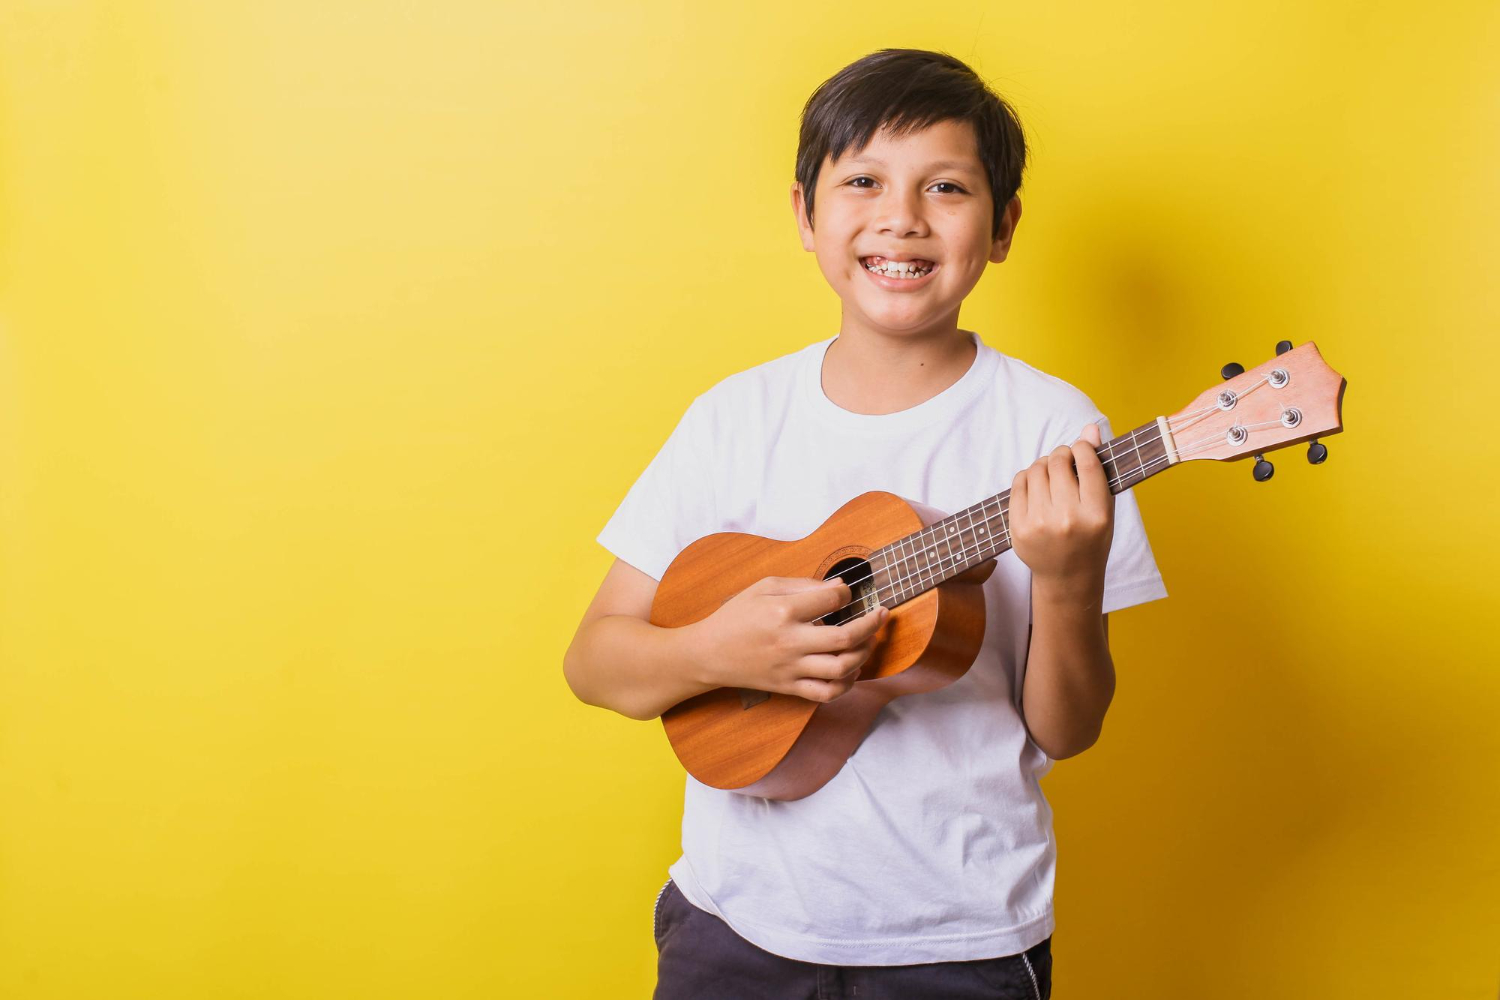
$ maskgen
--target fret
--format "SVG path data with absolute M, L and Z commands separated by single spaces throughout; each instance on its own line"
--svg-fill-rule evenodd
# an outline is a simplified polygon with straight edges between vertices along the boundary
M 886 561 L 887 565 L 888 585 L 892 595 L 893 606 L 907 600 L 908 596 L 905 592 L 905 586 L 899 563 L 899 550 L 895 559 L 887 557 Z
M 883 588 L 887 594 L 890 602 L 888 606 L 893 607 L 900 603 L 904 598 L 900 592 L 900 581 L 896 566 L 892 558 L 893 554 L 887 549 L 880 550 L 885 571 L 885 577 Z
M 914 571 L 916 567 L 916 552 L 910 536 L 903 540 L 905 551 L 902 568 L 903 575 L 907 581 L 908 597 L 914 597 L 921 592 L 914 581 Z
M 1102 460 L 1102 464 L 1106 477 L 1107 483 L 1113 483 L 1122 480 L 1123 476 L 1117 456 L 1113 456 Z M 1102 446 L 1101 451 L 1105 450 Z
M 1006 490 L 885 546 L 878 552 L 892 606 L 898 605 L 1012 548 L 1012 538 L 1008 519 L 1010 491 Z M 1099 450 L 1113 456 L 1102 461 L 1112 493 L 1117 494 L 1166 467 L 1166 449 L 1156 420 L 1102 445 Z M 1135 465 L 1131 469 L 1125 458 L 1133 454 Z
M 980 514 L 980 525 L 977 531 L 977 542 L 979 550 L 977 560 L 981 562 L 995 554 L 995 540 L 991 521 L 992 517 L 988 510 L 991 501 L 986 501 L 976 506 Z
M 907 592 L 902 568 L 900 564 L 899 545 L 896 551 L 887 557 L 887 564 L 888 582 L 893 598 L 893 606 L 909 599 L 912 595 Z
M 1123 482 L 1129 478 L 1129 472 L 1126 460 L 1128 453 L 1126 442 L 1128 434 L 1114 439 L 1111 443 L 1112 458 L 1105 466 L 1106 478 L 1107 483 L 1115 484 Z
M 1145 467 L 1145 462 L 1141 454 L 1139 441 L 1136 436 L 1142 428 L 1139 428 L 1129 434 L 1134 448 L 1137 461 L 1136 474 L 1141 474 Z M 1121 479 L 1120 489 L 1128 488 Z
M 965 545 L 966 556 L 965 561 L 966 569 L 971 565 L 970 560 L 977 559 L 982 551 L 979 540 L 974 528 L 972 508 L 966 508 L 961 514 L 968 520 L 965 529 L 969 540 Z
M 956 517 L 951 517 L 944 522 L 947 526 L 947 532 L 943 536 L 947 551 L 948 569 L 958 572 L 962 563 L 964 548 L 960 531 L 960 526 Z
M 929 549 L 929 529 L 925 528 L 919 533 L 920 539 L 919 567 L 921 573 L 925 573 L 927 577 L 926 581 L 919 579 L 923 591 L 937 585 L 939 581 L 936 580 L 932 571 L 931 560 L 931 553 Z

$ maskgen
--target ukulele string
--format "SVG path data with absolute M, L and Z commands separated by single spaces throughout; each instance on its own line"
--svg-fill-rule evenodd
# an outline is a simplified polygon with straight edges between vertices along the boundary
M 1002 536 L 1008 546 L 1010 542 L 1010 533 L 1008 524 L 1003 515 L 1004 511 L 997 507 L 996 513 L 983 516 L 981 522 L 987 525 L 994 517 L 999 517 Z M 888 573 L 898 568 L 907 569 L 912 567 L 901 567 L 901 564 L 915 559 L 917 552 L 901 557 L 889 563 L 885 567 Z M 972 549 L 966 548 L 959 550 L 958 555 L 962 555 L 965 562 L 969 556 L 979 551 L 981 545 L 977 540 Z M 873 569 L 870 574 L 845 582 L 852 588 L 873 578 L 874 574 Z M 857 601 L 853 601 L 828 613 L 824 617 L 832 615 L 861 603 Z M 1163 459 L 1158 459 L 1147 463 L 1133 471 L 1141 471 L 1152 468 L 1160 463 Z M 1112 487 L 1123 481 L 1130 473 L 1124 473 L 1107 482 Z M 887 586 L 893 589 L 904 589 L 904 584 L 899 585 L 894 581 Z M 1116 456 L 1112 453 L 1101 460 L 1110 462 Z M 887 588 L 880 587 L 871 593 L 878 595 Z M 1120 444 L 1120 451 L 1129 450 L 1126 444 Z M 999 498 L 1008 497 L 1011 491 L 1007 490 Z M 956 564 L 951 555 L 949 568 Z M 930 569 L 930 567 L 918 567 L 918 569 L 926 568 Z M 980 512 L 983 513 L 983 507 Z M 1103 451 L 1101 448 L 1101 456 Z
M 885 567 L 888 572 L 899 568 L 903 575 L 900 581 L 892 581 L 888 587 L 894 591 L 906 589 L 906 572 L 913 567 L 900 565 L 914 559 L 918 553 L 913 552 L 892 562 Z M 1220 439 L 1215 435 L 1181 445 L 1177 449 L 1178 460 L 1182 458 L 1217 444 Z M 1152 470 L 1171 461 L 1170 457 L 1165 456 L 1148 462 L 1134 470 L 1130 470 L 1109 481 L 1109 486 L 1113 487 L 1135 472 Z M 985 515 L 982 520 L 986 525 L 994 516 L 1000 516 L 1001 526 L 1005 539 L 1009 544 L 1009 526 L 1003 515 L 1003 510 L 997 510 L 994 515 Z M 1115 457 L 1116 443 L 1111 442 L 1099 451 L 1105 461 L 1111 461 Z M 1277 419 L 1243 426 L 1246 431 L 1278 425 L 1281 421 Z M 1133 442 L 1126 441 L 1138 431 L 1134 431 L 1119 440 L 1118 450 L 1123 452 L 1134 446 Z M 975 552 L 979 551 L 981 545 L 976 541 L 973 549 L 963 548 L 959 552 L 965 562 Z M 1184 416 L 1196 416 L 1219 410 L 1216 404 L 1197 411 L 1191 411 Z M 871 579 L 874 575 L 873 571 L 868 575 L 846 583 L 852 587 Z M 853 601 L 827 614 L 836 614 L 863 602 Z M 948 569 L 958 564 L 956 557 L 950 555 Z M 1263 379 L 1244 391 L 1247 393 L 1262 384 L 1267 384 Z M 881 587 L 872 592 L 878 596 L 887 588 Z M 917 569 L 931 571 L 931 565 Z M 1000 499 L 1010 495 L 1008 490 Z M 1180 431 L 1183 427 L 1179 426 L 1173 429 Z
M 1182 432 L 1211 414 L 1222 411 L 1222 407 L 1216 402 L 1193 410 L 1181 412 L 1170 422 L 1173 433 Z M 1102 463 L 1116 458 L 1116 449 L 1123 452 L 1131 448 L 1139 449 L 1133 437 L 1143 428 L 1139 428 L 1123 437 L 1107 443 L 1097 451 Z M 1218 440 L 1216 436 L 1199 440 L 1176 448 L 1179 459 L 1211 445 Z M 1134 472 L 1142 472 L 1170 462 L 1170 458 L 1163 456 L 1109 481 L 1108 485 L 1112 488 Z M 1263 376 L 1243 389 L 1236 391 L 1236 399 L 1243 398 L 1262 386 L 1269 384 L 1269 376 Z M 1002 511 L 998 508 L 995 515 L 985 515 L 982 520 L 986 525 L 995 516 L 999 516 L 1005 540 L 1009 544 L 1009 526 Z M 914 554 L 903 557 L 886 566 L 887 572 L 915 558 Z M 977 541 L 972 551 L 966 548 L 959 550 L 965 561 L 981 547 Z M 847 583 L 851 588 L 872 578 L 874 574 L 873 569 L 870 574 Z M 863 603 L 852 601 L 822 617 L 834 614 Z M 1250 425 L 1245 430 L 1278 424 L 1279 420 Z M 889 586 L 894 589 L 905 589 L 904 581 L 899 587 L 894 581 Z M 876 588 L 873 594 L 878 596 L 884 588 Z M 950 555 L 950 569 L 956 564 Z M 1008 491 L 1000 497 L 1009 496 Z
M 1214 403 L 1181 415 L 1172 429 L 1176 432 L 1187 429 L 1207 416 L 1222 409 L 1218 404 Z M 1269 384 L 1269 376 L 1264 376 L 1242 390 L 1236 390 L 1235 395 L 1236 401 L 1248 395 L 1262 386 Z
M 987 524 L 994 518 L 999 517 L 1004 540 L 1009 544 L 1009 527 L 1003 515 L 1004 511 L 998 508 L 995 513 L 986 515 L 981 518 L 981 523 Z M 1135 470 L 1120 475 L 1107 482 L 1110 487 L 1117 485 L 1134 472 L 1153 468 L 1166 459 L 1158 459 L 1149 462 Z M 885 568 L 889 571 L 900 567 L 902 563 L 915 559 L 916 553 L 900 557 L 888 564 Z M 848 586 L 853 587 L 872 578 L 874 573 L 849 581 L 845 581 Z M 979 551 L 980 545 L 977 541 L 972 550 L 968 548 L 961 549 L 958 554 L 965 556 L 965 562 L 969 555 Z M 833 614 L 854 606 L 856 602 L 852 602 L 827 614 Z M 1102 457 L 1102 461 L 1112 461 L 1115 456 L 1112 452 L 1107 456 Z M 1120 450 L 1125 451 L 1134 445 L 1120 444 Z M 997 499 L 1010 496 L 1008 490 Z M 878 593 L 885 588 L 878 588 L 874 593 Z M 1100 455 L 1103 456 L 1103 449 L 1101 449 Z
M 1001 530 L 1004 534 L 1005 541 L 1010 544 L 1010 537 L 1011 531 L 1010 526 L 1005 520 L 1004 511 L 997 507 L 995 513 L 991 514 L 986 514 L 980 521 L 987 524 L 997 516 L 1001 521 Z M 1149 462 L 1132 472 L 1125 472 L 1109 481 L 1109 486 L 1112 487 L 1124 482 L 1127 477 L 1135 472 L 1143 471 L 1153 468 L 1161 463 L 1165 459 L 1156 459 Z M 907 555 L 886 564 L 886 570 L 891 570 L 898 567 L 905 562 L 909 561 L 916 558 L 916 552 L 911 555 Z M 1111 450 L 1109 456 L 1104 456 L 1104 451 L 1109 450 L 1113 447 L 1113 441 L 1100 450 L 1100 454 L 1102 462 L 1113 462 L 1115 455 Z M 853 580 L 846 580 L 847 585 L 854 586 L 864 582 L 875 575 L 871 572 L 870 576 L 863 576 Z M 964 549 L 960 550 L 960 555 L 965 555 L 966 559 L 975 552 L 980 551 L 980 544 L 975 543 L 974 550 Z M 1134 444 L 1120 444 L 1118 450 L 1125 451 L 1129 451 L 1134 448 Z M 848 607 L 853 607 L 853 603 L 850 603 L 831 611 L 829 615 L 840 612 Z M 1003 499 L 1010 495 L 1010 490 L 1005 490 L 998 499 Z M 981 514 L 985 509 L 981 506 Z M 987 503 L 984 507 L 990 507 Z
M 999 517 L 1004 540 L 1009 544 L 1009 527 L 1003 515 L 1004 511 L 997 506 L 995 514 L 985 514 L 982 519 L 982 523 L 986 524 L 995 517 Z M 1102 462 L 1114 461 L 1116 441 L 1111 441 L 1103 446 L 1098 452 Z M 1119 439 L 1118 448 L 1122 453 L 1133 448 L 1140 452 L 1134 441 L 1127 442 L 1125 438 L 1133 438 L 1139 429 Z M 887 569 L 894 568 L 902 563 L 915 558 L 916 552 L 888 564 Z M 845 582 L 852 587 L 868 580 L 873 576 L 873 571 L 871 575 Z M 1125 473 L 1107 482 L 1112 487 L 1123 481 L 1129 473 Z M 995 500 L 1004 499 L 1010 495 L 1008 490 L 998 496 Z M 1136 471 L 1151 467 L 1155 463 L 1149 463 L 1145 466 L 1139 467 Z M 851 604 L 835 610 L 833 614 L 853 605 Z M 970 514 L 970 528 L 973 528 L 973 515 Z M 988 505 L 987 502 L 981 506 L 981 514 Z M 976 542 L 975 551 L 979 548 Z M 960 551 L 967 553 L 967 549 Z
M 1178 456 L 1186 456 L 1214 445 L 1219 441 L 1218 435 L 1189 443 L 1178 449 Z M 877 587 L 871 594 L 878 596 L 887 590 L 894 592 L 906 589 L 909 577 L 903 576 L 899 581 L 894 580 L 884 587 Z M 1154 468 L 1171 461 L 1167 456 L 1147 462 L 1139 471 Z M 915 553 L 894 561 L 886 566 L 887 572 L 915 558 Z M 961 549 L 958 554 L 963 556 L 965 561 L 981 549 L 977 543 L 972 549 L 968 548 Z M 874 576 L 873 572 L 868 575 L 846 583 L 851 587 L 867 581 Z M 1277 420 L 1248 425 L 1247 429 L 1276 425 L 1281 422 Z M 851 602 L 823 617 L 854 607 L 863 602 Z M 949 570 L 957 564 L 957 558 L 950 557 Z M 1125 479 L 1123 474 L 1110 484 L 1114 485 Z M 1008 537 L 1008 527 L 1002 517 L 1002 525 Z M 931 572 L 932 566 L 918 568 Z M 862 617 L 863 613 L 854 617 Z
M 1218 434 L 1185 444 L 1177 449 L 1178 459 L 1217 444 L 1220 440 Z M 1170 456 L 1165 456 L 1149 461 L 1137 469 L 1120 475 L 1109 482 L 1111 488 L 1136 472 L 1152 469 L 1171 462 Z M 883 601 L 882 593 L 888 590 L 893 594 L 906 588 L 908 579 L 904 575 L 900 581 L 893 580 L 885 586 L 877 587 L 870 594 Z M 861 609 L 848 620 L 862 617 L 870 611 L 864 607 L 864 600 L 850 602 L 821 616 L 819 620 L 854 607 Z M 958 556 L 963 556 L 963 562 L 981 550 L 981 546 L 977 541 L 974 546 L 961 548 L 955 556 L 950 556 L 948 570 L 959 564 Z M 894 569 L 915 558 L 915 553 L 897 559 L 885 567 L 888 574 Z M 1244 426 L 1246 430 L 1257 429 L 1281 424 L 1279 419 Z M 873 569 L 869 574 L 845 583 L 852 588 L 873 578 L 875 574 Z M 1001 516 L 1001 525 L 1005 532 L 1005 538 L 1009 543 L 1009 529 L 1005 519 Z M 983 519 L 986 524 L 992 518 L 988 516 Z M 919 569 L 932 570 L 930 565 Z M 995 517 L 1003 513 L 997 510 Z

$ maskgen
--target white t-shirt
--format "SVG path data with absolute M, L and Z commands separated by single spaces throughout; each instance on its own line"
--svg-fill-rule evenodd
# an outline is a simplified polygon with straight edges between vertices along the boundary
M 1051 811 L 1038 783 L 1054 762 L 1030 739 L 1019 713 L 1030 616 L 1030 570 L 1009 550 L 986 582 L 986 632 L 976 660 L 960 679 L 936 691 L 898 697 L 882 709 L 861 745 L 832 780 L 804 799 L 780 802 L 713 788 L 686 776 L 681 855 L 669 872 L 689 902 L 722 918 L 740 936 L 771 953 L 809 962 L 836 965 L 895 965 L 990 958 L 1022 952 L 1052 934 L 1055 853 Z M 681 549 L 705 534 L 729 530 L 791 540 L 810 534 L 851 497 L 878 489 L 952 513 L 1009 488 L 1016 473 L 1058 445 L 1074 442 L 1088 420 L 1099 423 L 1103 442 L 1113 436 L 1108 422 L 1087 396 L 1067 383 L 994 350 L 970 333 L 978 349 L 969 371 L 950 387 L 914 407 L 883 415 L 858 414 L 839 407 L 822 392 L 821 363 L 833 337 L 724 379 L 695 399 L 597 537 L 606 550 L 658 580 Z M 1129 489 L 1115 496 L 1115 531 L 1107 562 L 1102 611 L 1107 612 L 1167 596 Z

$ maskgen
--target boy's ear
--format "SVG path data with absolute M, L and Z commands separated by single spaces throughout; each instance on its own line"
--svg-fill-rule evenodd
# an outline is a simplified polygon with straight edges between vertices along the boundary
M 1002 215 L 1000 230 L 998 237 L 993 242 L 989 261 L 997 263 L 1004 261 L 1008 254 L 1016 226 L 1021 214 L 1022 208 L 1020 199 L 1017 195 L 1011 199 Z
M 803 189 L 800 181 L 794 181 L 791 190 L 791 200 L 802 244 L 806 251 L 815 251 L 815 244 L 813 238 L 813 231 L 806 217 Z

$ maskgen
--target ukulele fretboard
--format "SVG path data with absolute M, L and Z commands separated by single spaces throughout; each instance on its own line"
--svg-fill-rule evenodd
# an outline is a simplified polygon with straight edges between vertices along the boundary
M 890 609 L 1010 549 L 1009 507 L 1010 489 L 1006 490 L 873 552 L 868 561 L 873 572 L 874 598 Z M 1171 462 L 1158 419 L 1101 445 L 1098 451 L 1111 493 L 1118 494 L 1167 467 Z

